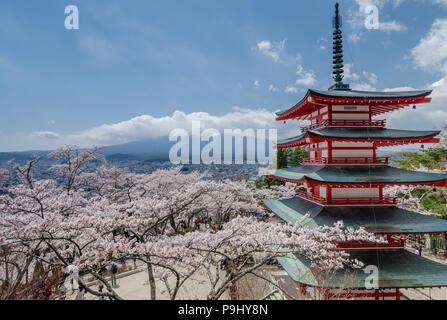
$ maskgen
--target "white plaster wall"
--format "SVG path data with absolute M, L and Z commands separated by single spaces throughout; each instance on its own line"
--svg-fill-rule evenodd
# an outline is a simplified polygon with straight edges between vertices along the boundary
M 379 188 L 332 188 L 332 198 L 351 198 L 370 197 L 379 197 Z
M 338 150 L 332 150 L 332 157 L 373 157 L 374 153 L 375 152 L 371 149 L 364 149 L 356 150 L 352 149 L 342 150 L 344 149 Z
M 369 120 L 369 114 L 365 113 L 357 113 L 359 114 L 353 113 L 333 113 L 332 115 L 332 119 L 335 120 Z
M 336 141 L 332 142 L 332 144 L 333 147 L 373 147 L 373 143 L 365 142 L 343 142 Z
M 332 108 L 333 111 L 369 111 L 369 106 L 354 106 L 338 105 L 334 105 Z

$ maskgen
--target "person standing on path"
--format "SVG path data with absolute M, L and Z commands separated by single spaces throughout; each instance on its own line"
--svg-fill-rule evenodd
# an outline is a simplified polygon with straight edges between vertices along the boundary
M 66 287 L 64 282 L 63 281 L 59 288 L 60 294 L 59 299 L 61 300 L 65 300 L 66 298 Z
M 118 269 L 117 265 L 114 263 L 113 262 L 110 268 L 111 277 L 112 287 L 117 287 L 116 276 Z
M 85 296 L 83 291 L 83 287 L 81 286 L 79 286 L 79 290 L 75 298 L 75 300 L 85 300 Z

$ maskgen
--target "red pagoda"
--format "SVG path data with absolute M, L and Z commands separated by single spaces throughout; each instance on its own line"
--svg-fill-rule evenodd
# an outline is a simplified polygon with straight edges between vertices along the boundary
M 361 270 L 356 273 L 357 281 L 341 291 L 339 283 L 347 270 L 339 270 L 335 276 L 323 283 L 310 267 L 310 263 L 306 258 L 296 255 L 277 259 L 292 279 L 298 283 L 301 292 L 315 299 L 402 299 L 401 289 L 410 288 L 447 287 L 447 266 L 441 264 L 412 253 L 405 249 L 407 235 L 447 234 L 447 221 L 405 210 L 396 206 L 396 198 L 385 196 L 383 190 L 385 186 L 400 185 L 414 185 L 447 187 L 447 175 L 432 173 L 407 171 L 389 166 L 390 158 L 377 156 L 377 148 L 409 144 L 437 143 L 439 131 L 394 130 L 386 128 L 386 119 L 376 117 L 391 111 L 431 101 L 429 90 L 397 92 L 371 92 L 351 90 L 348 84 L 343 83 L 343 60 L 341 18 L 336 4 L 333 38 L 333 78 L 335 82 L 327 91 L 309 90 L 303 99 L 290 109 L 277 113 L 276 121 L 297 120 L 310 120 L 310 125 L 302 128 L 298 136 L 278 141 L 276 148 L 303 148 L 309 151 L 309 158 L 302 161 L 301 166 L 269 171 L 269 177 L 283 181 L 297 184 L 296 198 L 281 200 L 264 200 L 265 205 L 284 221 L 294 224 L 309 213 L 309 217 L 303 224 L 310 227 L 330 226 L 341 219 L 346 227 L 363 227 L 368 231 L 386 238 L 387 244 L 355 243 L 339 243 L 338 248 L 349 251 L 351 257 L 360 260 L 366 265 L 376 265 L 379 271 L 378 288 L 368 289 L 365 279 L 369 275 Z

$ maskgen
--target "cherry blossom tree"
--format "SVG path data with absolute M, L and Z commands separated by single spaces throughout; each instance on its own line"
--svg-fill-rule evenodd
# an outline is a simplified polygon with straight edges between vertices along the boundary
M 177 298 L 179 291 L 187 281 L 191 281 L 199 275 L 206 275 L 211 289 L 206 298 L 217 299 L 225 292 L 232 289 L 237 281 L 248 274 L 253 274 L 273 258 L 292 253 L 302 254 L 310 259 L 314 265 L 320 268 L 342 268 L 345 264 L 360 265 L 358 261 L 350 261 L 347 253 L 336 249 L 337 242 L 354 241 L 383 241 L 361 229 L 345 229 L 340 222 L 334 226 L 309 229 L 300 224 L 277 226 L 253 219 L 252 214 L 262 210 L 261 199 L 268 196 L 277 198 L 293 196 L 295 186 L 287 185 L 269 190 L 261 190 L 251 187 L 244 181 L 206 181 L 200 173 L 183 174 L 180 168 L 156 171 L 150 174 L 133 174 L 122 168 L 104 166 L 104 158 L 99 152 L 100 148 L 80 149 L 74 146 L 66 146 L 55 151 L 49 155 L 60 162 L 51 168 L 56 171 L 56 179 L 36 180 L 33 175 L 33 168 L 40 159 L 34 159 L 24 166 L 15 166 L 21 180 L 20 184 L 9 187 L 7 194 L 0 196 L 0 246 L 8 255 L 8 260 L 1 261 L 0 278 L 17 287 L 27 282 L 26 275 L 34 272 L 38 266 L 48 271 L 73 265 L 78 266 L 81 277 L 80 282 L 92 295 L 121 299 L 101 270 L 120 258 L 135 259 L 145 264 L 148 274 L 151 299 L 156 299 L 156 279 L 161 280 L 172 300 Z M 211 216 L 216 222 L 216 228 L 193 229 L 194 220 L 204 215 Z M 106 287 L 106 292 L 99 292 L 82 280 L 83 275 L 91 276 Z M 226 272 L 220 272 L 219 267 L 221 259 L 227 259 L 228 265 Z M 5 271 L 4 265 L 13 266 L 14 262 L 18 266 Z

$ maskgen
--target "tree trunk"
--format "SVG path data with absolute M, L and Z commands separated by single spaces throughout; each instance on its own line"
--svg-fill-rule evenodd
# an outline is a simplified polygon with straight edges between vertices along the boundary
M 148 275 L 150 290 L 150 296 L 151 300 L 156 300 L 156 288 L 155 279 L 153 274 L 152 265 L 148 259 L 146 263 L 147 267 Z

